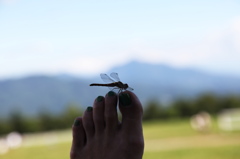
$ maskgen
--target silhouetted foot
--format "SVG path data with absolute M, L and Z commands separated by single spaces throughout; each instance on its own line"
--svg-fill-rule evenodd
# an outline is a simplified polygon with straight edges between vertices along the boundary
M 70 155 L 71 159 L 141 159 L 143 154 L 144 144 L 142 129 L 142 114 L 143 112 L 141 104 L 136 96 L 132 92 L 126 91 L 119 95 L 119 108 L 122 114 L 122 120 L 120 124 L 117 113 L 117 101 L 118 97 L 114 92 L 110 91 L 105 97 L 99 96 L 94 102 L 93 107 L 88 107 L 83 116 L 76 119 L 72 128 L 73 134 L 73 138 L 71 151 Z

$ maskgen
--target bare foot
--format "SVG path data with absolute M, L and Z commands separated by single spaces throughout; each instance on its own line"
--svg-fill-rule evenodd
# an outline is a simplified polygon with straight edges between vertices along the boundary
M 135 94 L 131 92 L 127 91 L 124 92 L 119 95 L 120 102 L 119 103 L 119 108 L 122 114 L 122 120 L 123 121 L 119 122 L 117 112 L 117 101 L 118 97 L 114 92 L 110 91 L 105 97 L 99 96 L 94 102 L 93 107 L 88 107 L 83 116 L 76 119 L 72 128 L 73 134 L 73 138 L 70 156 L 73 159 L 142 159 L 144 144 L 142 128 L 142 114 L 143 112 L 141 104 Z

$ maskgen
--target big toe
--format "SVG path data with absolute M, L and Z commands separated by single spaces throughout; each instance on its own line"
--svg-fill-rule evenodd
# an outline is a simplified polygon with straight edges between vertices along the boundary
M 140 155 L 139 158 L 142 156 L 144 148 L 144 142 L 142 126 L 142 121 L 143 109 L 141 104 L 137 97 L 134 93 L 127 91 L 125 91 L 119 95 L 119 108 L 122 114 L 122 118 L 121 131 L 123 135 L 125 140 L 128 141 L 128 146 L 129 144 L 132 149 L 132 151 L 133 151 Z
M 129 91 L 125 91 L 119 95 L 119 108 L 122 114 L 122 128 L 127 131 L 133 131 L 135 132 L 137 128 L 137 131 L 141 131 L 142 129 L 142 121 L 143 109 L 141 104 L 139 100 L 135 94 Z

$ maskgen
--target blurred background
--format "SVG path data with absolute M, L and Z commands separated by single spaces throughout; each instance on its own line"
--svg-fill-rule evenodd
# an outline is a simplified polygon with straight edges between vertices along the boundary
M 71 144 L 71 126 L 75 118 L 81 115 L 87 106 L 91 105 L 98 95 L 104 95 L 109 91 L 107 88 L 89 87 L 90 83 L 103 83 L 99 75 L 101 73 L 117 72 L 121 80 L 131 86 L 142 102 L 144 107 L 143 123 L 145 140 L 145 148 L 144 159 L 163 158 L 179 159 L 202 158 L 237 159 L 240 155 L 240 30 L 240 2 L 236 0 L 210 0 L 195 1 L 185 0 L 181 1 L 173 0 L 168 1 L 156 0 L 89 1 L 73 0 L 69 1 L 63 0 L 40 1 L 20 0 L 0 0 L 0 159 L 20 158 L 52 158 L 69 158 L 69 152 Z

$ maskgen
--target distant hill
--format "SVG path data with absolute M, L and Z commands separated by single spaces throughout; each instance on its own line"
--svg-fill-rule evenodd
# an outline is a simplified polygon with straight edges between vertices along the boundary
M 79 77 L 69 74 L 63 74 L 56 76 L 51 76 L 37 75 L 18 79 L 0 80 L 0 115 L 3 116 L 9 114 L 13 109 L 17 109 L 27 114 L 35 114 L 45 109 L 52 112 L 62 112 L 68 104 L 77 104 L 84 108 L 92 104 L 94 99 L 99 95 L 104 95 L 110 90 L 104 87 L 90 87 L 89 84 L 95 82 L 102 82 L 99 76 L 89 79 Z M 157 65 L 133 61 L 127 64 L 113 68 L 106 73 L 114 72 L 118 72 L 119 76 L 123 82 L 127 82 L 132 87 L 143 103 L 154 98 L 164 102 L 181 97 L 194 97 L 202 93 L 208 92 L 220 95 L 231 94 L 240 94 L 240 78 L 221 75 L 216 75 L 193 69 L 179 69 L 164 65 Z
M 175 68 L 165 65 L 157 65 L 145 63 L 140 63 L 135 61 L 122 66 L 116 67 L 109 71 L 110 72 L 114 71 L 120 74 L 123 81 L 127 81 L 132 87 L 136 89 L 137 94 L 143 98 L 147 96 L 148 97 L 155 97 L 164 100 L 168 98 L 172 99 L 180 97 L 193 97 L 202 93 L 212 93 L 220 95 L 231 94 L 240 94 L 240 78 L 221 75 L 217 75 L 208 73 L 198 70 L 187 68 L 183 69 L 179 69 Z

